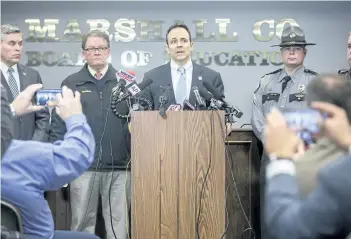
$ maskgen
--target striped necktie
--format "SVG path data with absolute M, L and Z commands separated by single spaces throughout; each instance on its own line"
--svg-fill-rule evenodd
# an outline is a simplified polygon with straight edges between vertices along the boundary
M 9 77 L 8 78 L 8 84 L 10 88 L 11 92 L 13 96 L 13 98 L 16 98 L 19 93 L 19 91 L 17 83 L 13 75 L 14 70 L 11 66 L 10 68 L 8 68 Z

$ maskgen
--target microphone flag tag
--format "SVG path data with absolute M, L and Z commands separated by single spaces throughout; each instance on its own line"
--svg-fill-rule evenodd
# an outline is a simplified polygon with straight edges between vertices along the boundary
M 168 111 L 180 111 L 181 109 L 181 105 L 177 104 L 173 104 L 169 106 L 167 110 Z
M 135 84 L 131 85 L 128 89 L 128 90 L 132 96 L 133 96 L 139 93 L 141 90 L 138 86 L 137 84 Z
M 134 81 L 135 83 L 136 78 L 135 76 L 130 74 L 127 72 L 122 70 L 118 70 L 116 74 L 118 76 L 126 81 L 126 86 L 127 86 L 133 83 Z

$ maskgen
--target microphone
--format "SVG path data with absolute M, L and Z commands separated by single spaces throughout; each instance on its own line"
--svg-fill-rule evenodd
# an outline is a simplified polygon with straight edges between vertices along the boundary
M 204 87 L 213 95 L 215 99 L 220 100 L 224 103 L 223 107 L 226 107 L 231 105 L 225 100 L 225 99 L 224 95 L 216 88 L 209 83 L 210 82 L 204 81 L 203 84 Z
M 117 103 L 122 101 L 130 97 L 134 96 L 140 92 L 145 88 L 154 82 L 153 81 L 152 79 L 148 79 L 138 84 L 133 83 L 128 89 L 127 93 L 123 94 L 117 101 Z
M 196 109 L 202 110 L 206 109 L 206 104 L 200 95 L 199 90 L 197 86 L 193 86 L 192 89 L 194 93 L 196 99 L 197 105 L 195 105 Z
M 125 88 L 126 84 L 126 81 L 123 79 L 119 79 L 118 83 L 117 84 L 113 89 L 112 87 L 112 95 L 118 97 L 120 96 L 121 92 L 123 92 Z
M 195 110 L 195 108 L 189 101 L 185 99 L 183 103 L 183 110 L 190 110 L 188 109 L 192 110 Z
M 159 114 L 163 117 L 165 115 L 166 109 L 166 104 L 168 103 L 169 97 L 169 86 L 167 87 L 160 86 L 160 88 L 164 90 L 162 94 L 159 97 L 159 102 L 160 104 L 158 110 L 159 108 Z
M 241 110 L 227 102 L 223 94 L 216 88 L 206 81 L 205 82 L 204 80 L 203 85 L 209 92 L 207 93 L 211 93 L 214 97 L 210 100 L 211 102 L 211 106 L 215 108 L 220 109 L 222 108 L 225 109 L 226 113 L 232 114 L 236 116 L 237 118 L 241 118 L 243 114 Z
M 210 102 L 210 106 L 209 109 L 215 109 L 217 110 L 222 109 L 224 103 L 218 100 L 214 99 L 214 96 L 202 86 L 199 87 L 199 92 L 202 97 L 207 101 Z
M 125 78 L 120 77 L 119 71 L 117 71 L 116 74 L 116 80 L 118 81 L 117 85 L 113 88 L 112 87 L 111 96 L 111 103 L 110 103 L 112 111 L 117 117 L 121 116 L 122 115 L 117 112 L 118 99 L 121 95 L 125 89 L 126 83 L 127 82 L 123 79 Z
M 121 70 L 119 70 L 116 72 L 116 76 L 117 76 L 122 79 L 126 82 L 126 86 L 127 86 L 133 83 L 134 81 L 135 83 L 136 78 L 135 73 L 133 71 L 129 70 L 125 71 Z

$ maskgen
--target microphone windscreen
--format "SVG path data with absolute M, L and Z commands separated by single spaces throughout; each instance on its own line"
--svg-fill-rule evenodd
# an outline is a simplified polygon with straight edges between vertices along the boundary
M 214 98 L 218 100 L 224 98 L 224 95 L 216 88 L 208 82 L 207 81 L 203 81 L 203 85 L 209 92 L 213 94 Z

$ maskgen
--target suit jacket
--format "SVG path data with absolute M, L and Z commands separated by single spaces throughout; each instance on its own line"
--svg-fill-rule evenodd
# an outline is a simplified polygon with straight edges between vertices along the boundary
M 163 87 L 171 86 L 171 90 L 168 105 L 172 104 L 176 104 L 175 95 L 173 88 L 170 62 L 160 66 L 149 71 L 145 73 L 143 80 L 152 79 L 153 83 L 149 86 L 145 88 L 141 95 L 150 101 L 153 105 L 153 109 L 157 110 L 160 105 L 159 98 L 163 93 L 163 89 L 159 86 L 165 86 Z M 224 93 L 224 86 L 221 77 L 220 73 L 201 65 L 197 64 L 194 61 L 193 63 L 192 83 L 191 88 L 194 86 L 199 86 L 203 81 L 207 81 L 210 83 L 222 93 Z M 189 101 L 192 105 L 196 105 L 196 99 L 194 94 L 191 89 Z
M 317 176 L 317 172 L 323 167 L 329 163 L 344 155 L 345 151 L 336 146 L 332 141 L 327 138 L 322 138 L 317 141 L 317 143 L 304 153 L 304 155 L 300 157 L 295 161 L 296 171 L 296 176 L 300 192 L 300 196 L 304 199 L 313 191 L 316 186 L 317 181 L 316 180 Z
M 50 116 L 49 110 L 47 108 L 43 109 L 43 110 L 20 117 L 15 117 L 13 120 L 13 127 L 14 139 L 25 140 L 30 140 L 41 141 L 43 142 L 48 141 L 49 124 Z M 42 81 L 39 72 L 29 67 L 17 63 L 20 82 L 20 87 L 22 91 L 28 86 L 32 84 L 42 83 Z M 6 80 L 4 76 L 1 71 L 1 83 L 5 88 L 7 92 L 8 101 L 11 103 L 14 99 L 11 92 Z M 33 103 L 35 103 L 35 99 L 33 97 Z
M 1 83 L 1 159 L 11 142 L 13 138 L 13 133 L 12 116 L 7 98 L 7 94 L 6 90 Z
M 315 190 L 304 200 L 300 200 L 299 190 L 294 176 L 288 173 L 288 167 L 285 167 L 284 172 L 272 174 L 267 177 L 267 181 L 265 195 L 265 220 L 271 234 L 277 239 L 282 238 L 296 239 L 309 238 L 325 238 L 326 236 L 338 234 L 344 236 L 338 238 L 345 238 L 348 232 L 351 232 L 351 179 L 350 175 L 351 169 L 351 155 L 345 155 L 333 161 L 321 168 L 317 175 L 317 182 Z M 285 160 L 277 160 L 270 163 L 267 169 L 267 176 L 278 168 L 282 169 L 283 164 L 294 166 L 293 162 Z

